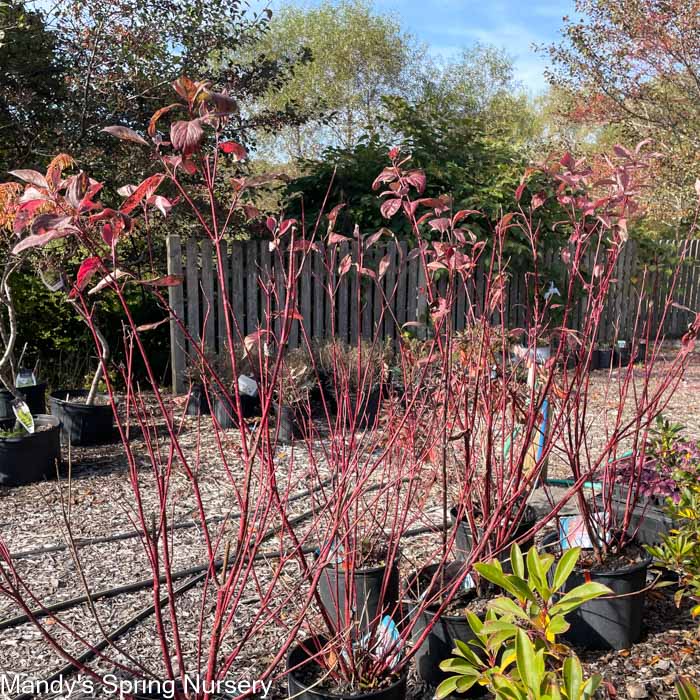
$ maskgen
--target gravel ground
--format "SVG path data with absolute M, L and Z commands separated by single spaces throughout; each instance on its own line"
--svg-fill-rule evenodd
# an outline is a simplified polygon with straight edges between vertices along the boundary
M 65 543 L 64 509 L 69 511 L 73 539 L 95 538 L 119 532 L 133 532 L 128 464 L 119 441 L 95 448 L 75 448 L 71 457 L 72 484 L 69 490 L 64 480 L 9 489 L 0 487 L 0 535 L 10 551 L 16 554 Z M 686 610 L 676 611 L 667 594 L 649 594 L 643 641 L 627 652 L 581 655 L 589 671 L 595 670 L 604 674 L 607 694 L 613 698 L 674 698 L 672 681 L 675 673 L 684 673 L 700 681 L 700 646 Z M 140 538 L 134 537 L 115 542 L 104 542 L 78 547 L 81 568 L 92 592 L 151 577 L 150 569 Z M 207 418 L 202 418 L 203 431 L 197 431 L 197 418 L 189 418 L 183 423 L 181 441 L 189 455 L 200 454 L 199 482 L 207 515 L 224 515 L 234 510 L 235 496 Z M 80 573 L 68 551 L 31 553 L 16 560 L 18 572 L 42 601 L 60 601 L 83 593 Z M 65 664 L 31 625 L 25 624 L 0 631 L 0 673 L 24 674 L 34 678 L 45 677 Z M 687 425 L 687 436 L 700 438 L 700 355 L 696 354 L 678 390 L 673 394 L 664 414 Z M 95 601 L 94 608 L 105 630 L 113 630 L 152 602 L 152 591 L 146 590 Z M 118 639 L 119 648 L 162 674 L 152 615 Z M 243 647 L 234 671 L 242 677 L 265 664 L 281 643 L 279 628 L 271 624 Z M 290 494 L 302 495 L 311 485 L 308 459 L 303 450 L 284 449 L 276 455 L 276 476 L 282 484 L 290 484 Z M 178 529 L 173 535 L 173 569 L 182 569 L 203 563 L 205 556 L 199 527 Z M 612 379 L 606 372 L 593 372 L 590 414 L 601 430 L 593 432 L 593 441 L 603 443 L 605 419 L 617 406 L 604 391 Z M 202 598 L 201 584 L 179 598 L 178 611 L 185 641 L 194 639 Z M 173 478 L 173 508 L 169 522 L 192 522 L 196 509 L 187 480 L 177 473 Z M 439 544 L 439 534 L 432 533 L 410 538 L 402 548 L 402 568 L 409 571 Z M 92 611 L 85 605 L 58 614 L 56 618 L 80 631 L 89 640 L 101 639 Z M 438 499 L 427 503 L 415 525 L 440 521 Z M 240 448 L 238 430 L 226 431 L 223 452 L 230 457 Z M 154 480 L 145 457 L 137 468 L 146 496 Z M 11 601 L 0 597 L 0 623 L 21 612 Z M 255 591 L 250 587 L 251 604 L 239 606 L 241 629 L 255 612 Z M 291 518 L 309 508 L 308 496 L 289 503 Z M 410 698 L 432 697 L 411 675 Z M 567 476 L 564 463 L 553 456 L 549 476 Z M 55 618 L 47 618 L 46 629 L 60 638 L 65 638 Z M 288 571 L 283 579 L 291 595 L 300 595 L 294 588 L 294 571 Z M 143 439 L 131 439 L 135 454 L 145 456 Z M 274 685 L 274 697 L 286 696 L 281 680 Z M 85 697 L 116 697 L 101 690 Z M 146 511 L 157 501 L 145 502 Z M 263 565 L 261 577 L 270 575 Z M 270 540 L 271 552 L 278 542 Z M 78 651 L 79 645 L 69 642 Z

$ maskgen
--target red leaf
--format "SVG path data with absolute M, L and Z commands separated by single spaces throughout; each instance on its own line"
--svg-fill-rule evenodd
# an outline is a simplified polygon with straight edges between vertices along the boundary
M 196 152 L 199 148 L 204 137 L 204 133 L 201 123 L 201 118 L 188 121 L 179 121 L 172 123 L 170 131 L 170 139 L 172 144 L 175 149 L 180 151 L 186 156 Z
M 157 174 L 149 177 L 137 186 L 134 191 L 123 204 L 119 210 L 125 214 L 128 214 L 140 204 L 142 200 L 150 198 L 155 192 L 163 181 L 165 176 L 162 174 Z
M 426 177 L 423 171 L 419 170 L 413 170 L 406 175 L 406 179 L 410 184 L 414 186 L 419 194 L 421 194 L 424 192 L 426 185 Z
M 349 238 L 336 233 L 331 233 L 328 238 L 328 242 L 330 245 L 339 244 L 349 240 Z
M 149 146 L 149 143 L 139 134 L 131 128 L 123 126 L 116 125 L 114 126 L 109 126 L 102 129 L 102 131 L 122 140 L 133 142 L 142 145 Z
M 330 226 L 334 228 L 338 216 L 340 212 L 346 205 L 344 202 L 335 206 L 331 211 L 328 216 Z
M 468 216 L 473 214 L 477 215 L 481 213 L 477 210 L 459 210 L 453 217 L 452 221 L 452 225 L 455 226 L 462 220 Z
M 220 149 L 227 154 L 232 154 L 234 161 L 240 161 L 245 159 L 248 155 L 246 149 L 238 143 L 231 141 L 226 141 L 219 144 Z
M 436 230 L 443 234 L 448 232 L 450 227 L 451 222 L 449 218 L 445 218 L 441 218 L 433 219 L 429 221 L 429 225 L 432 230 Z
M 520 201 L 521 198 L 527 183 L 524 179 L 517 188 L 515 192 L 515 197 L 516 201 Z
M 340 276 L 345 275 L 350 269 L 352 265 L 352 259 L 349 254 L 344 257 L 339 266 L 338 272 Z
M 136 330 L 139 332 L 149 331 L 157 328 L 164 324 L 169 322 L 170 318 L 164 318 L 159 321 L 143 325 L 137 326 Z
M 546 199 L 546 194 L 544 191 L 540 191 L 532 196 L 531 204 L 531 208 L 533 211 L 540 207 L 545 203 Z
M 249 220 L 254 219 L 260 216 L 260 211 L 254 206 L 250 204 L 243 205 L 243 210 L 247 219 Z
M 401 199 L 397 198 L 388 199 L 383 202 L 380 209 L 381 213 L 385 218 L 390 219 L 398 212 L 401 206 Z
M 268 216 L 266 220 L 266 226 L 269 231 L 274 234 L 277 227 L 277 223 L 275 218 L 271 216 Z
M 280 222 L 279 231 L 279 236 L 284 235 L 289 229 L 289 228 L 297 223 L 297 219 L 288 219 Z
M 165 197 L 160 195 L 155 195 L 148 198 L 147 204 L 151 205 L 158 209 L 163 215 L 165 218 L 173 207 L 173 203 Z
M 15 246 L 12 251 L 13 254 L 17 254 L 28 248 L 39 246 L 42 246 L 53 240 L 68 236 L 76 230 L 53 230 L 41 235 L 31 235 L 26 237 Z
M 379 189 L 383 183 L 393 182 L 397 177 L 395 170 L 392 168 L 385 168 L 377 177 L 374 181 L 372 185 L 372 189 L 375 190 Z
M 91 280 L 101 263 L 101 259 L 97 256 L 93 256 L 83 261 L 77 273 L 76 285 L 79 290 L 83 290 Z
M 381 260 L 378 267 L 378 278 L 381 279 L 383 278 L 390 264 L 389 256 L 384 256 Z
M 149 122 L 148 130 L 148 134 L 152 137 L 156 134 L 156 125 L 162 115 L 174 109 L 178 108 L 180 109 L 184 107 L 178 103 L 174 103 L 165 107 L 158 109 L 152 116 Z
M 17 178 L 43 189 L 48 189 L 48 183 L 45 177 L 40 173 L 34 170 L 28 169 L 17 170 L 9 171 L 9 174 Z

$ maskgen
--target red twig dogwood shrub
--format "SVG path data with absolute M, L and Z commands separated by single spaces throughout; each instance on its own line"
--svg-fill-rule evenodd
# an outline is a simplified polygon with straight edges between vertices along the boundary
M 269 272 L 261 270 L 257 280 L 266 312 L 255 332 L 244 337 L 228 298 L 222 246 L 236 218 L 260 216 L 247 195 L 266 179 L 224 172 L 247 157 L 244 148 L 224 137 L 233 100 L 205 84 L 182 79 L 174 84 L 181 100 L 157 111 L 148 126 L 148 139 L 125 126 L 109 127 L 114 136 L 152 149 L 159 171 L 129 191 L 118 209 L 106 208 L 95 198 L 101 186 L 83 173 L 67 175 L 59 167 L 45 174 L 21 172 L 26 184 L 19 215 L 17 253 L 67 238 L 86 255 L 72 287 L 77 304 L 91 324 L 94 295 L 113 294 L 124 312 L 124 364 L 117 368 L 124 388 L 119 411 L 109 373 L 104 373 L 128 464 L 133 498 L 131 514 L 153 574 L 156 629 L 163 669 L 142 669 L 136 660 L 116 661 L 117 644 L 98 654 L 126 673 L 181 680 L 197 674 L 210 683 L 230 675 L 241 652 L 273 626 L 279 630 L 276 648 L 256 672 L 261 681 L 285 675 L 280 663 L 302 631 L 316 638 L 306 649 L 330 683 L 355 691 L 375 687 L 402 673 L 431 628 L 416 626 L 423 610 L 443 611 L 470 580 L 480 587 L 471 565 L 504 552 L 514 538 L 524 542 L 556 515 L 559 504 L 545 518 L 523 530 L 530 494 L 544 477 L 547 459 L 562 453 L 572 466 L 574 482 L 566 495 L 586 504 L 581 488 L 603 460 L 583 461 L 592 430 L 585 417 L 591 355 L 633 202 L 642 156 L 627 153 L 610 163 L 610 175 L 600 181 L 568 156 L 540 173 L 550 189 L 533 197 L 531 205 L 503 215 L 486 242 L 471 232 L 470 221 L 477 211 L 453 211 L 449 197 L 427 197 L 425 177 L 396 148 L 375 183 L 384 217 L 406 216 L 417 244 L 398 262 L 419 261 L 426 317 L 401 325 L 392 313 L 397 286 L 383 285 L 389 261 L 373 253 L 390 234 L 383 230 L 344 237 L 335 230 L 338 206 L 312 224 L 269 216 L 266 221 L 275 268 L 284 274 L 284 299 Z M 156 380 L 130 305 L 124 289 L 136 283 L 159 299 L 166 320 L 178 326 L 187 339 L 207 397 L 217 397 L 238 429 L 234 438 L 213 415 L 212 430 L 232 501 L 230 516 L 213 524 L 198 479 L 206 464 L 186 446 L 180 418 Z M 194 338 L 168 303 L 162 290 L 182 281 L 166 276 L 154 265 L 150 275 L 136 275 L 121 250 L 126 239 L 140 236 L 148 247 L 155 210 L 167 215 L 175 203 L 189 209 L 216 252 L 216 293 L 223 299 L 224 354 L 230 377 L 223 376 L 202 340 Z M 354 328 L 363 329 L 364 290 L 373 286 L 381 320 L 352 345 L 331 341 L 320 348 L 299 323 L 309 385 L 322 388 L 316 414 L 304 387 L 294 386 L 301 369 L 287 349 L 292 328 L 300 319 L 296 284 L 314 254 L 325 267 L 332 329 L 337 329 L 336 300 L 343 276 L 354 276 Z M 200 526 L 204 574 L 194 650 L 182 634 L 172 559 L 173 477 L 185 476 Z M 541 203 L 550 196 L 561 209 L 562 257 L 568 269 L 567 285 L 557 299 L 545 294 L 548 280 L 540 265 Z M 508 328 L 506 286 L 513 264 L 504 243 L 515 236 L 521 242 L 528 271 L 524 327 Z M 660 408 L 684 364 L 685 349 L 659 387 L 649 388 L 654 352 L 644 374 L 642 400 L 632 405 L 632 426 L 643 427 Z M 1 587 L 29 616 L 39 603 L 18 575 L 5 548 Z M 430 527 L 436 536 L 408 572 L 401 559 L 407 533 Z M 237 377 L 244 371 L 256 376 L 260 416 L 248 422 Z M 459 553 L 460 565 L 447 574 L 459 528 L 450 526 L 449 511 L 454 506 L 454 519 L 470 534 L 471 546 Z M 296 515 L 290 503 L 302 478 L 310 488 L 306 513 Z M 623 419 L 607 439 L 610 454 L 633 432 Z M 537 365 L 538 341 L 545 335 L 558 337 L 549 360 Z M 581 286 L 587 298 L 584 327 L 570 329 Z M 84 668 L 34 616 L 45 640 L 79 668 Z M 283 420 L 289 408 L 296 427 L 282 449 Z M 145 366 L 148 393 L 133 377 L 136 357 Z M 453 330 L 461 298 L 464 302 L 464 331 Z M 374 598 L 364 595 L 368 571 L 375 577 Z M 137 467 L 144 459 L 151 473 L 148 485 Z M 244 605 L 253 610 L 242 627 L 237 620 Z M 393 327 L 394 343 L 384 346 L 385 327 Z M 165 116 L 173 118 L 168 135 L 160 130 Z M 131 440 L 137 427 L 143 447 Z

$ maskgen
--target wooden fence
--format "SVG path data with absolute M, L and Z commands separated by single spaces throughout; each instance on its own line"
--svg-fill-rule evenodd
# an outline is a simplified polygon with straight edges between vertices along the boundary
M 168 273 L 183 276 L 184 284 L 169 289 L 170 304 L 193 338 L 203 342 L 209 352 L 217 354 L 223 350 L 226 336 L 223 300 L 219 290 L 217 270 L 220 263 L 223 268 L 229 302 L 241 333 L 247 335 L 265 326 L 267 313 L 272 314 L 278 329 L 280 321 L 274 301 L 283 307 L 286 294 L 284 274 L 265 240 L 223 243 L 221 258 L 218 262 L 211 241 L 172 235 L 168 237 Z M 326 273 L 320 254 L 312 253 L 298 280 L 297 306 L 303 320 L 293 322 L 289 346 L 298 347 L 302 333 L 315 340 L 334 336 L 351 342 L 360 335 L 371 338 L 375 333 L 393 338 L 399 326 L 410 321 L 425 321 L 427 310 L 422 269 L 417 258 L 400 265 L 398 256 L 407 254 L 406 243 L 391 243 L 371 251 L 365 266 L 375 269 L 383 256 L 389 256 L 389 265 L 381 284 L 384 294 L 398 285 L 390 308 L 394 318 L 388 313 L 377 285 L 351 272 L 341 278 L 334 310 L 325 291 Z M 600 325 L 599 340 L 603 342 L 631 336 L 639 304 L 640 273 L 635 242 L 629 242 L 619 257 L 613 287 Z M 676 304 L 665 319 L 663 332 L 672 338 L 682 335 L 691 319 L 691 310 L 700 309 L 700 239 L 689 243 L 687 260 L 680 271 L 674 296 Z M 506 290 L 505 323 L 511 327 L 523 327 L 527 318 L 525 273 L 511 274 Z M 185 387 L 184 373 L 190 349 L 184 333 L 171 321 L 171 363 L 173 390 L 180 393 Z M 482 306 L 486 274 L 477 269 L 472 290 L 461 290 L 451 313 L 455 330 L 464 328 L 467 303 Z M 657 272 L 657 283 L 647 277 L 647 288 L 657 288 L 656 299 L 664 299 L 671 275 Z M 583 298 L 569 325 L 576 329 L 582 321 L 584 303 Z M 338 262 L 349 252 L 348 243 L 339 245 Z M 272 298 L 261 289 L 261 282 L 276 291 Z M 657 315 L 662 304 L 656 302 L 651 312 Z M 361 314 L 357 307 L 358 292 L 361 300 Z

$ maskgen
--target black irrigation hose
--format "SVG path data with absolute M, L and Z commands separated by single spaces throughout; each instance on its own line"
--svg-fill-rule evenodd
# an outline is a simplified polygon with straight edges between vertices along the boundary
M 30 621 L 32 617 L 41 618 L 96 600 L 116 597 L 153 587 L 155 579 L 149 578 L 120 586 L 95 592 L 89 596 L 85 595 L 48 605 L 34 611 L 29 615 L 20 615 L 0 622 L 0 631 L 15 627 Z M 210 569 L 210 564 L 203 564 L 172 572 L 170 576 L 171 580 L 176 580 L 189 576 L 205 573 Z M 289 525 L 295 525 L 314 515 L 315 511 L 309 510 L 289 520 Z M 270 559 L 279 558 L 279 551 L 268 553 L 259 553 L 254 556 L 254 560 Z M 278 528 L 271 528 L 263 534 L 260 542 L 264 542 L 279 532 Z M 367 489 L 368 493 L 383 488 L 384 484 L 376 484 Z M 215 560 L 214 565 L 215 570 L 221 569 L 223 560 Z M 414 531 L 407 531 L 403 536 L 413 536 L 421 533 Z M 308 554 L 315 548 L 302 548 L 303 553 Z M 167 581 L 166 576 L 162 576 L 158 579 L 161 584 Z M 432 531 L 432 528 L 416 528 L 425 532 Z
M 155 612 L 156 604 L 151 604 L 139 612 L 91 648 L 76 658 L 77 663 L 83 664 L 89 661 L 133 627 L 147 618 Z M 206 578 L 208 567 L 204 566 L 173 573 L 172 578 L 179 578 L 190 574 L 184 572 L 198 573 L 192 579 L 173 591 L 173 599 L 193 588 Z M 74 671 L 76 667 L 73 663 L 69 663 L 48 677 L 42 680 L 49 684 L 66 676 Z M 433 526 L 423 526 L 406 531 L 401 537 L 410 537 L 442 530 L 442 524 Z M 272 552 L 268 554 L 260 553 L 253 558 L 257 560 L 263 558 L 275 559 L 280 557 L 280 552 Z M 13 700 L 34 700 L 34 695 L 29 693 L 14 696 Z M 162 608 L 169 602 L 169 596 L 164 596 L 159 602 L 158 606 Z M 316 550 L 314 546 L 306 546 L 301 551 L 306 555 Z M 111 590 L 125 592 L 137 583 Z M 223 562 L 217 561 L 214 566 L 217 570 L 222 567 Z M 262 538 L 269 539 L 269 531 Z M 2 623 L 1 629 L 7 627 L 6 623 Z M 299 518 L 308 515 L 303 513 Z M 148 583 L 152 584 L 152 578 Z
M 131 530 L 131 531 L 116 533 L 112 535 L 90 538 L 76 538 L 73 543 L 77 548 L 132 539 L 144 535 L 143 530 Z M 66 551 L 70 546 L 66 544 L 59 544 L 27 550 L 15 553 L 11 553 L 11 559 L 16 560 L 51 553 Z M 330 476 L 314 487 L 289 498 L 286 503 L 291 503 L 311 495 L 333 482 Z M 170 526 L 168 530 L 178 530 L 191 528 L 199 526 L 202 521 L 187 520 L 177 522 Z M 232 513 L 225 516 L 214 516 L 205 520 L 206 524 L 214 524 L 229 519 L 234 519 L 240 517 L 240 513 Z

